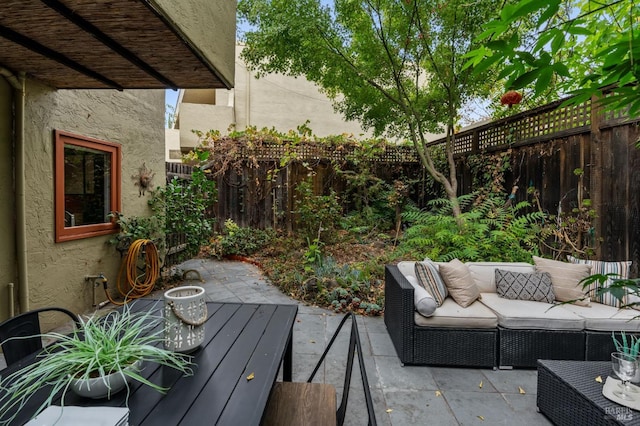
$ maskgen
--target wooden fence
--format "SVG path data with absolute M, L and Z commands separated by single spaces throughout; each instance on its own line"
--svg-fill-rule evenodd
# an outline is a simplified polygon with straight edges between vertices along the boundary
M 472 176 L 465 159 L 470 155 L 511 150 L 512 173 L 506 177 L 506 186 L 518 185 L 517 201 L 527 199 L 526 188 L 533 187 L 539 191 L 542 208 L 551 214 L 576 208 L 579 178 L 574 173 L 575 168 L 584 170 L 584 198 L 590 198 L 597 215 L 594 238 L 602 238 L 603 242 L 598 248 L 597 259 L 609 261 L 632 260 L 632 276 L 639 277 L 640 251 L 640 149 L 634 147 L 640 137 L 640 118 L 627 117 L 624 113 L 603 112 L 589 101 L 577 106 L 560 107 L 561 102 L 554 103 L 462 132 L 456 135 L 454 149 L 457 157 L 460 193 L 471 192 Z M 443 139 L 433 144 L 445 143 Z
M 640 150 L 634 146 L 640 137 L 640 118 L 629 118 L 623 113 L 602 112 L 589 101 L 579 105 L 562 107 L 559 101 L 456 134 L 454 149 L 458 164 L 459 193 L 469 193 L 472 189 L 471 170 L 466 160 L 469 155 L 510 151 L 512 170 L 505 178 L 507 188 L 517 184 L 520 188 L 516 195 L 518 201 L 527 199 L 526 188 L 533 187 L 539 191 L 542 208 L 551 215 L 576 207 L 579 178 L 574 173 L 575 168 L 584 170 L 584 198 L 590 198 L 597 215 L 594 238 L 602 238 L 603 242 L 598 249 L 598 259 L 612 261 L 633 260 L 632 275 L 638 277 L 640 258 Z M 229 218 L 242 226 L 291 230 L 295 186 L 310 175 L 309 169 L 298 162 L 292 162 L 271 181 L 268 177 L 269 171 L 278 166 L 285 147 L 269 146 L 250 154 L 259 160 L 256 167 L 247 165 L 238 173 L 231 171 L 217 178 L 218 200 L 214 208 L 218 224 Z M 347 186 L 331 166 L 331 161 L 344 161 L 350 154 L 349 147 L 312 146 L 300 148 L 296 155 L 314 171 L 311 175 L 315 194 L 326 194 L 330 188 L 341 194 Z M 389 182 L 402 175 L 419 178 L 411 196 L 421 207 L 429 197 L 423 192 L 424 172 L 418 163 L 413 149 L 409 147 L 391 147 L 371 162 L 374 173 Z M 171 173 L 176 176 L 188 172 L 175 169 Z M 437 140 L 432 144 L 442 144 L 445 140 Z
M 344 194 L 347 188 L 346 182 L 333 167 L 333 162 L 338 162 L 343 169 L 348 169 L 348 159 L 354 149 L 347 145 L 342 147 L 330 146 L 311 146 L 301 145 L 296 148 L 294 155 L 299 161 L 291 162 L 271 178 L 270 173 L 279 166 L 281 157 L 285 155 L 285 148 L 279 145 L 270 145 L 251 150 L 251 156 L 257 160 L 257 166 L 251 162 L 239 172 L 230 169 L 221 176 L 217 176 L 218 200 L 215 206 L 216 216 L 221 222 L 230 218 L 240 226 L 262 228 L 270 228 L 292 231 L 294 226 L 293 214 L 296 194 L 295 187 L 310 177 L 315 195 L 326 195 L 332 189 L 339 195 Z M 391 146 L 371 161 L 370 167 L 374 175 L 389 182 L 402 176 L 416 176 L 420 182 L 423 172 L 416 159 L 415 151 L 409 147 L 395 147 Z M 420 184 L 416 184 L 414 190 L 414 198 L 424 204 L 425 194 L 420 191 Z M 340 202 L 347 213 L 353 204 L 343 196 Z

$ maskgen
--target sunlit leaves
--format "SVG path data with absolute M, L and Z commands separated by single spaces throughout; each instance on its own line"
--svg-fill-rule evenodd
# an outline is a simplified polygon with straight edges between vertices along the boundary
M 623 1 L 613 1 L 595 4 L 586 0 L 520 0 L 517 4 L 503 6 L 499 18 L 485 25 L 485 30 L 476 40 L 485 43 L 486 49 L 477 49 L 469 54 L 467 65 L 481 74 L 487 65 L 499 64 L 502 68 L 499 76 L 505 79 L 505 88 L 526 89 L 536 97 L 549 90 L 550 85 L 556 84 L 565 93 L 578 95 L 572 102 L 576 103 L 599 95 L 602 87 L 614 85 L 613 94 L 602 101 L 602 105 L 613 109 L 630 108 L 629 113 L 638 112 L 639 103 L 637 86 L 640 73 L 640 23 L 637 19 L 640 14 L 640 3 Z M 514 45 L 510 31 L 528 21 L 532 18 L 537 22 L 529 36 L 518 40 Z M 631 89 L 623 88 L 631 84 Z

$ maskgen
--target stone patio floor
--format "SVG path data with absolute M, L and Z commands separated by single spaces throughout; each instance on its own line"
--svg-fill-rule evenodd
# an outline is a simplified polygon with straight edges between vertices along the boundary
M 378 424 L 398 426 L 407 425 L 547 425 L 551 424 L 536 408 L 537 374 L 535 370 L 501 370 L 433 367 L 425 366 L 402 366 L 389 337 L 382 317 L 359 317 L 358 322 L 366 368 Z M 284 294 L 264 277 L 258 268 L 248 263 L 203 259 L 192 259 L 178 266 L 182 270 L 197 270 L 204 282 L 194 281 L 188 284 L 204 286 L 209 301 L 228 302 L 298 304 L 299 310 L 293 333 L 293 381 L 306 381 L 343 316 L 322 308 L 304 305 Z M 341 395 L 345 370 L 349 330 L 345 327 L 315 380 L 334 384 Z M 354 367 L 345 425 L 367 425 L 367 415 L 357 363 Z M 196 274 L 188 274 L 189 279 Z
M 536 408 L 537 374 L 535 370 L 501 370 L 420 366 L 402 366 L 387 332 L 383 317 L 357 317 L 366 369 L 378 424 L 395 426 L 431 424 L 440 426 L 453 425 L 547 425 L 551 424 Z M 299 304 L 299 310 L 293 333 L 293 381 L 306 381 L 343 316 L 322 308 L 303 304 L 285 295 L 265 278 L 257 267 L 247 263 L 206 259 L 193 259 L 177 266 L 181 271 L 196 270 L 204 282 L 188 280 L 185 284 L 204 286 L 209 301 L 225 302 Z M 346 367 L 349 333 L 346 325 L 314 380 L 333 384 L 341 396 Z M 350 389 L 345 425 L 367 425 L 367 414 L 361 380 L 356 360 Z M 4 368 L 4 360 L 0 353 L 0 369 Z M 151 297 L 162 298 L 162 293 L 155 293 Z M 194 278 L 197 274 L 189 273 L 186 278 Z

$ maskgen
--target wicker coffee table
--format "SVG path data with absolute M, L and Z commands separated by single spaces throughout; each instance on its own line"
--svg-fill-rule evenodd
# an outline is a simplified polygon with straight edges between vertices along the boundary
M 539 360 L 538 368 L 537 405 L 539 410 L 556 425 L 610 425 L 614 424 L 627 425 L 640 425 L 640 412 L 620 405 L 605 398 L 602 394 L 602 389 L 607 378 L 612 372 L 611 363 L 607 361 L 581 361 Z M 595 378 L 601 376 L 603 383 L 598 383 Z

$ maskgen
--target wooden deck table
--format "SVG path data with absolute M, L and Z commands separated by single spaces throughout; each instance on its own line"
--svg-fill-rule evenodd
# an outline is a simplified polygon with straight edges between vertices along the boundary
M 297 305 L 218 303 L 207 302 L 208 317 L 205 327 L 205 341 L 193 354 L 194 376 L 183 377 L 178 371 L 152 363 L 144 363 L 142 374 L 153 382 L 171 389 L 164 395 L 135 381 L 130 384 L 131 393 L 128 401 L 130 426 L 182 425 L 259 425 L 272 388 L 283 363 L 283 380 L 290 381 L 292 372 L 292 332 L 297 312 Z M 126 389 L 115 395 L 110 399 L 93 400 L 79 397 L 69 390 L 65 399 L 65 405 L 90 406 L 126 406 Z M 37 393 L 11 424 L 21 425 L 28 421 L 44 399 L 44 394 Z M 133 305 L 133 310 L 153 309 L 161 310 L 164 302 L 153 300 L 138 300 Z M 0 376 L 4 377 L 28 362 L 33 362 L 33 356 L 0 372 Z M 59 399 L 54 404 L 61 405 Z

